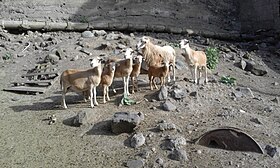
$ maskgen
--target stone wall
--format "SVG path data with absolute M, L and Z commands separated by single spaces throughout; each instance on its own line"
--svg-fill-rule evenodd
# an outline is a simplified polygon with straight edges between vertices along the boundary
M 279 0 L 190 0 L 35 0 L 0 0 L 0 19 L 9 20 L 49 21 L 59 22 L 64 21 L 84 22 L 94 24 L 101 24 L 106 25 L 110 30 L 116 27 L 125 29 L 128 28 L 134 28 L 137 30 L 144 30 L 152 31 L 155 29 L 164 31 L 183 32 L 187 29 L 191 29 L 202 32 L 235 33 L 253 31 L 260 29 L 280 29 Z
M 113 28 L 116 26 L 142 28 L 149 30 L 153 30 L 155 27 L 164 31 L 172 29 L 177 32 L 183 31 L 186 29 L 193 29 L 199 31 L 220 32 L 239 31 L 240 27 L 236 17 L 236 5 L 234 0 L 35 0 L 24 0 L 18 1 L 2 0 L 1 15 L 2 19 L 15 20 L 20 20 L 24 19 L 32 21 L 64 21 L 87 22 L 95 24 L 107 24 Z

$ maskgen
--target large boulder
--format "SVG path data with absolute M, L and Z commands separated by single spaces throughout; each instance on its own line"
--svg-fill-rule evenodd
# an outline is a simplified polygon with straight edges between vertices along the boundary
M 140 112 L 136 113 L 126 112 L 118 112 L 114 114 L 111 125 L 111 131 L 116 134 L 127 133 L 131 133 L 135 130 L 133 129 L 140 124 L 140 122 L 144 120 L 144 114 Z

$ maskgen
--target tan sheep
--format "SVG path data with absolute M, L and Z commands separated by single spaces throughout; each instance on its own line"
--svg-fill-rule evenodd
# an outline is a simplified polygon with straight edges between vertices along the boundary
M 155 45 L 151 42 L 149 38 L 144 36 L 141 39 L 138 43 L 137 45 L 137 49 L 142 51 L 143 57 L 148 66 L 158 67 L 161 66 L 161 65 L 164 60 L 168 60 L 173 71 L 173 81 L 175 82 L 176 77 L 175 76 L 175 71 L 176 55 L 175 50 L 170 46 L 161 46 Z M 170 74 L 168 74 L 168 82 L 170 82 Z
M 103 69 L 101 77 L 101 80 L 100 85 L 102 86 L 103 90 L 103 103 L 106 103 L 106 97 L 108 101 L 110 101 L 109 94 L 109 88 L 111 85 L 113 81 L 114 76 L 116 67 L 115 66 L 115 62 L 111 62 L 107 61 L 104 66 Z
M 66 109 L 67 107 L 65 100 L 65 96 L 66 94 L 69 90 L 77 92 L 83 92 L 85 96 L 88 91 L 89 93 L 89 98 L 91 103 L 90 105 L 93 109 L 94 105 L 93 104 L 98 105 L 96 98 L 96 88 L 99 84 L 101 80 L 102 69 L 101 64 L 101 58 L 97 57 L 89 60 L 92 68 L 90 69 L 85 70 L 71 69 L 66 70 L 61 74 L 60 81 L 62 93 L 62 107 Z M 94 104 L 93 103 L 93 97 L 94 99 Z
M 114 78 L 118 78 L 121 77 L 123 78 L 124 88 L 124 94 L 126 95 L 130 95 L 129 90 L 129 78 L 131 73 L 133 69 L 132 67 L 133 65 L 132 55 L 133 51 L 131 48 L 127 48 L 124 57 L 124 59 L 119 60 L 115 59 L 111 59 L 111 61 L 115 61 L 116 63 L 116 68 L 114 76 Z M 112 84 L 113 91 L 116 92 L 113 86 Z
M 168 61 L 166 59 L 164 62 L 163 60 L 162 66 L 158 67 L 154 66 L 150 66 L 148 70 L 148 75 L 149 79 L 150 89 L 153 90 L 153 86 L 157 89 L 158 89 L 157 85 L 155 83 L 155 77 L 159 77 L 161 82 L 161 86 L 165 85 L 165 79 L 169 73 L 169 67 L 170 65 Z
M 130 75 L 132 84 L 132 93 L 135 93 L 135 88 L 138 92 L 138 79 L 137 79 L 139 75 L 141 70 L 141 66 L 143 57 L 141 55 L 137 55 L 139 56 L 134 57 L 133 62 L 133 67 L 132 67 L 133 69 Z
M 192 76 L 193 79 L 196 84 L 200 82 L 199 81 L 201 76 L 201 71 L 203 70 L 205 74 L 205 83 L 209 82 L 208 81 L 207 74 L 207 59 L 206 54 L 202 51 L 196 51 L 190 48 L 189 43 L 189 41 L 185 39 L 184 39 L 180 41 L 180 48 L 184 50 L 183 56 L 184 56 L 187 63 L 190 69 Z M 197 71 L 199 71 L 199 72 L 198 76 L 199 76 L 197 79 Z M 194 73 L 193 75 L 192 69 L 194 69 Z

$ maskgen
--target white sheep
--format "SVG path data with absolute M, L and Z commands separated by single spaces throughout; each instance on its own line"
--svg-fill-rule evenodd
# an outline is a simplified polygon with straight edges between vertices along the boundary
M 90 59 L 90 64 L 92 68 L 90 69 L 85 70 L 71 69 L 65 70 L 61 75 L 60 81 L 62 93 L 62 107 L 66 109 L 67 107 L 65 100 L 65 96 L 68 91 L 71 90 L 77 92 L 84 92 L 84 96 L 88 91 L 89 93 L 89 97 L 91 104 L 89 105 L 93 108 L 95 103 L 96 106 L 98 103 L 96 99 L 96 88 L 99 84 L 101 80 L 102 69 L 101 64 L 101 60 L 99 57 L 95 57 L 97 58 Z M 93 105 L 93 99 L 94 97 L 94 104 Z
M 190 48 L 189 43 L 190 42 L 186 39 L 184 39 L 180 41 L 180 48 L 184 50 L 183 56 L 184 56 L 187 63 L 190 69 L 192 76 L 194 79 L 195 84 L 197 84 L 199 82 L 201 75 L 201 71 L 204 70 L 205 74 L 205 83 L 209 82 L 208 81 L 207 74 L 207 59 L 206 54 L 202 51 L 196 51 Z M 199 78 L 197 78 L 197 71 L 199 71 L 199 75 L 198 73 Z M 194 73 L 193 75 L 192 69 L 194 69 Z
M 103 69 L 101 77 L 101 80 L 100 85 L 102 86 L 103 90 L 103 103 L 106 103 L 106 97 L 108 101 L 110 101 L 109 94 L 109 88 L 111 85 L 113 81 L 114 76 L 116 67 L 114 62 L 107 61 L 104 66 Z
M 141 69 L 142 61 L 143 57 L 140 55 L 138 55 L 134 57 L 133 62 L 133 69 L 130 75 L 132 84 L 132 93 L 136 92 L 135 91 L 135 89 L 138 90 L 138 79 L 137 79 L 140 73 Z
M 123 78 L 124 88 L 124 94 L 126 95 L 130 95 L 129 90 L 129 77 L 133 69 L 133 63 L 132 56 L 133 50 L 131 48 L 127 48 L 124 57 L 124 59 L 119 60 L 113 59 L 111 60 L 116 62 L 116 68 L 114 76 L 114 78 L 118 78 L 121 77 Z M 116 94 L 116 92 L 114 88 L 112 84 L 113 90 Z
M 137 49 L 142 51 L 143 57 L 148 66 L 152 66 L 157 67 L 161 66 L 161 65 L 164 60 L 168 60 L 171 67 L 172 67 L 173 73 L 173 81 L 175 82 L 176 77 L 175 76 L 175 69 L 176 57 L 176 53 L 174 49 L 170 46 L 163 46 L 155 45 L 151 42 L 149 38 L 144 36 L 144 37 L 141 38 L 137 45 Z M 168 82 L 170 82 L 170 74 L 168 74 Z
M 157 89 L 158 89 L 157 85 L 155 83 L 155 77 L 159 77 L 161 82 L 161 86 L 165 85 L 165 79 L 169 73 L 169 67 L 170 65 L 168 61 L 166 60 L 165 59 L 162 63 L 162 66 L 158 67 L 154 66 L 150 66 L 148 70 L 148 75 L 149 79 L 150 89 L 153 90 L 153 86 Z

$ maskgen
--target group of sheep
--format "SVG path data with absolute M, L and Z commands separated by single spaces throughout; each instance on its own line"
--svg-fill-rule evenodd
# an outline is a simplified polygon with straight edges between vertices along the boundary
M 126 49 L 123 59 L 111 58 L 104 60 L 99 57 L 92 58 L 90 61 L 91 68 L 86 70 L 70 69 L 64 71 L 61 75 L 60 81 L 62 92 L 62 107 L 67 108 L 65 100 L 65 95 L 69 90 L 83 93 L 85 101 L 89 98 L 92 109 L 94 105 L 98 105 L 96 98 L 96 86 L 101 85 L 103 89 L 103 103 L 110 100 L 109 95 L 109 87 L 113 84 L 114 78 L 123 78 L 124 94 L 126 95 L 130 95 L 129 88 L 129 80 L 131 77 L 132 85 L 132 92 L 133 94 L 137 88 L 138 90 L 137 79 L 141 71 L 142 62 L 146 64 L 148 68 L 149 85 L 152 91 L 154 86 L 157 89 L 155 82 L 156 77 L 160 78 L 161 86 L 165 84 L 165 78 L 168 77 L 168 82 L 171 82 L 170 74 L 170 70 L 172 70 L 173 80 L 175 83 L 175 72 L 176 54 L 174 49 L 170 46 L 161 46 L 153 44 L 148 37 L 143 36 L 137 44 L 137 49 L 142 55 L 133 56 L 134 51 L 130 48 Z M 205 73 L 205 81 L 207 84 L 207 79 L 206 56 L 204 52 L 192 50 L 189 46 L 189 41 L 185 39 L 180 41 L 180 48 L 184 51 L 183 55 L 192 73 L 195 83 L 198 83 L 200 76 L 203 69 Z M 197 79 L 197 70 L 199 74 Z M 104 64 L 102 69 L 102 63 Z M 115 92 L 114 87 L 113 90 Z M 193 71 L 194 68 L 194 75 Z

